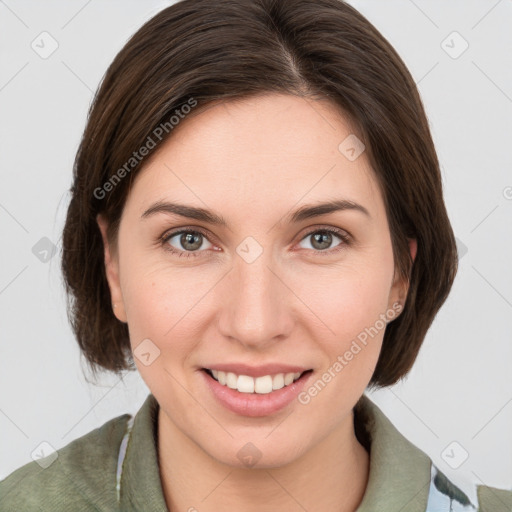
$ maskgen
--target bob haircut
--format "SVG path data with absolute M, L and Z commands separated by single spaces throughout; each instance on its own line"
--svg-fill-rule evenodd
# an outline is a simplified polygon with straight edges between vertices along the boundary
M 410 285 L 402 314 L 387 325 L 378 362 L 369 384 L 370 388 L 389 386 L 405 376 L 413 365 L 429 327 L 449 293 L 457 271 L 458 260 L 455 240 L 444 203 L 440 168 L 424 108 L 412 76 L 392 46 L 366 18 L 342 0 L 183 0 L 159 12 L 136 32 L 117 55 L 104 76 L 90 108 L 85 129 L 75 160 L 71 196 L 63 233 L 62 267 L 68 300 L 68 316 L 83 355 L 94 375 L 100 368 L 118 373 L 136 368 L 131 354 L 128 326 L 114 317 L 105 269 L 103 240 L 95 217 L 102 212 L 109 224 L 108 236 L 114 251 L 121 214 L 134 179 L 144 165 L 137 150 L 160 144 L 173 134 L 170 120 L 198 114 L 215 103 L 277 92 L 312 99 L 327 99 L 352 124 L 366 148 L 365 152 L 383 195 L 389 225 L 396 273 Z M 407 238 L 417 239 L 417 253 L 413 266 Z

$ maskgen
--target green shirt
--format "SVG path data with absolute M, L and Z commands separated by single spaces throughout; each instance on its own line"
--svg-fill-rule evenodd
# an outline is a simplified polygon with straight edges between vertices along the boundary
M 73 441 L 53 454 L 22 466 L 0 482 L 0 512 L 65 511 L 95 512 L 120 511 L 168 512 L 160 481 L 157 446 L 157 433 L 158 403 L 151 393 L 135 416 L 125 414 L 109 421 L 99 428 Z M 357 512 L 447 512 L 451 511 L 512 512 L 512 491 L 477 485 L 478 503 L 469 504 L 469 499 L 435 467 L 427 455 L 401 435 L 376 405 L 364 394 L 354 408 L 356 435 L 370 453 L 370 470 L 367 488 Z

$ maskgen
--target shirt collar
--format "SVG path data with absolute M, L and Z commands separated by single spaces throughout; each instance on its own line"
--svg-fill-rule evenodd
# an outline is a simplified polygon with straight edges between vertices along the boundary
M 386 510 L 414 512 L 425 512 L 427 506 L 431 474 L 431 460 L 426 454 L 406 439 L 394 426 L 375 403 L 369 399 L 366 395 L 362 395 L 354 408 L 355 416 L 355 421 L 368 434 L 370 445 L 370 471 L 366 490 L 357 512 L 373 512 L 377 510 Z
M 122 468 L 120 491 L 120 510 L 126 511 L 131 510 L 145 510 L 149 512 L 168 512 L 160 479 L 157 444 L 157 431 L 159 405 L 154 396 L 150 393 L 135 417 L 126 449 L 126 453 Z
M 391 423 L 377 405 L 363 394 L 354 409 L 356 430 L 364 445 L 364 437 L 369 445 L 370 459 L 370 471 L 366 490 L 357 512 L 373 512 L 377 510 L 388 510 L 414 512 L 426 512 L 431 474 L 431 461 L 427 455 L 407 440 Z M 168 512 L 165 501 L 160 479 L 157 444 L 157 429 L 159 405 L 154 396 L 150 394 L 134 418 L 133 424 L 126 448 L 126 455 L 122 464 L 122 470 L 120 482 L 120 510 L 145 510 L 153 512 Z

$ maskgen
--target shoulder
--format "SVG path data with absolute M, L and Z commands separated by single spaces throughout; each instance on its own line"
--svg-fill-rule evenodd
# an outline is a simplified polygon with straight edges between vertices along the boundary
M 126 414 L 112 419 L 98 428 L 71 442 L 62 448 L 45 457 L 26 464 L 17 469 L 0 482 L 0 511 L 11 512 L 22 510 L 26 512 L 48 510 L 56 511 L 63 510 L 80 510 L 86 512 L 90 510 L 112 510 L 116 505 L 116 475 L 119 449 L 130 415 Z
M 483 485 L 477 485 L 477 492 L 479 503 L 479 512 L 512 512 L 512 490 L 501 489 Z
M 429 491 L 429 497 L 426 512 L 450 511 L 453 512 L 512 512 L 512 491 L 481 485 L 476 485 L 476 498 L 471 499 L 458 487 L 451 481 L 432 463 L 431 481 Z
M 434 465 L 430 457 L 401 434 L 399 430 L 392 424 L 383 412 L 370 398 L 363 394 L 354 409 L 354 425 L 357 438 L 370 454 L 370 473 L 366 491 L 358 512 L 372 512 L 376 510 L 405 510 L 419 512 L 512 512 L 512 491 L 460 481 L 465 492 Z

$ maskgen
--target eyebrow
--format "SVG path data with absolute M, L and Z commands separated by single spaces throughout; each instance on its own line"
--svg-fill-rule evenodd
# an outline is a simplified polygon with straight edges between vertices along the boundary
M 228 227 L 228 224 L 224 218 L 212 211 L 203 208 L 175 203 L 161 201 L 152 205 L 142 214 L 141 218 L 146 218 L 160 213 L 171 214 L 219 226 Z M 363 206 L 353 201 L 344 199 L 340 199 L 321 203 L 309 205 L 304 205 L 292 213 L 285 216 L 289 223 L 297 223 L 304 220 L 324 215 L 338 211 L 351 210 L 358 211 L 371 218 L 369 211 Z

